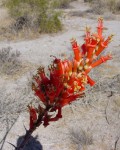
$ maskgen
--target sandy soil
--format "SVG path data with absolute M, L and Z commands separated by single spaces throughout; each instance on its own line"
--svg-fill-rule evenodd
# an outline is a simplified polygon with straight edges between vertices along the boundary
M 120 51 L 119 53 L 120 45 L 120 21 L 115 19 L 113 20 L 105 20 L 104 22 L 106 29 L 104 33 L 106 37 L 112 33 L 115 34 L 113 41 L 109 46 L 105 53 L 112 52 L 113 56 L 113 60 L 106 63 L 94 70 L 91 74 L 92 78 L 96 80 L 96 86 L 92 88 L 92 89 L 88 87 L 86 93 L 86 97 L 75 102 L 68 106 L 63 109 L 63 118 L 57 122 L 53 123 L 45 129 L 42 125 L 35 131 L 34 136 L 38 135 L 38 141 L 33 140 L 28 146 L 25 150 L 41 150 L 40 143 L 42 144 L 43 150 L 89 150 L 120 150 L 120 80 Z M 73 37 L 77 37 L 76 38 L 81 45 L 83 42 L 84 30 L 86 25 L 90 25 L 94 31 L 97 24 L 97 20 L 96 19 L 98 16 L 91 14 L 84 15 L 88 9 L 90 9 L 88 5 L 80 1 L 70 3 L 71 7 L 65 11 L 64 16 L 63 23 L 65 27 L 64 31 L 60 33 L 49 35 L 42 35 L 37 39 L 32 40 L 16 41 L 0 41 L 0 48 L 11 46 L 13 51 L 18 50 L 22 53 L 20 57 L 23 63 L 23 67 L 21 71 L 16 74 L 12 76 L 2 76 L 1 74 L 0 81 L 0 128 L 0 145 L 2 150 L 10 150 L 15 149 L 6 142 L 10 142 L 16 145 L 17 139 L 24 135 L 25 131 L 23 124 L 28 128 L 28 123 L 29 117 L 27 112 L 26 107 L 31 101 L 34 101 L 34 94 L 32 93 L 30 85 L 32 76 L 36 71 L 37 67 L 40 65 L 47 65 L 52 59 L 48 56 L 53 55 L 62 58 L 63 54 L 68 57 L 72 54 L 71 47 L 69 40 Z M 7 131 L 9 132 L 5 140 L 1 141 L 5 135 Z M 4 12 L 0 7 L 0 13 Z M 4 145 L 2 147 L 3 141 L 5 141 Z

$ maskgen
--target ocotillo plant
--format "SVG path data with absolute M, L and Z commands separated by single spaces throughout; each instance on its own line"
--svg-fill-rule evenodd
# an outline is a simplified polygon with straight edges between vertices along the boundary
M 47 127 L 51 121 L 56 121 L 61 118 L 62 118 L 62 110 L 63 106 L 67 105 L 79 98 L 83 97 L 86 85 L 88 84 L 92 87 L 95 83 L 95 81 L 94 81 L 90 78 L 89 73 L 92 69 L 107 61 L 108 60 L 112 59 L 111 55 L 109 54 L 105 56 L 100 55 L 102 51 L 107 47 L 110 42 L 112 38 L 112 35 L 108 36 L 108 38 L 105 38 L 102 33 L 103 31 L 103 19 L 99 17 L 98 21 L 97 32 L 92 34 L 90 30 L 87 26 L 84 42 L 80 47 L 75 39 L 71 39 L 72 48 L 74 55 L 73 59 L 72 60 L 66 59 L 62 60 L 55 57 L 54 58 L 52 64 L 48 66 L 49 76 L 50 77 L 47 76 L 43 67 L 38 68 L 37 74 L 33 77 L 32 89 L 38 98 L 43 104 L 42 106 L 40 105 L 36 108 L 35 108 L 31 105 L 28 106 L 30 114 L 30 121 L 29 130 L 27 130 L 23 140 L 19 146 L 14 149 L 19 150 L 20 150 L 24 148 L 25 145 L 28 141 L 31 135 L 35 129 L 41 125 L 45 127 Z M 52 113 L 57 115 L 53 117 Z M 97 57 L 99 54 L 100 56 L 99 58 Z

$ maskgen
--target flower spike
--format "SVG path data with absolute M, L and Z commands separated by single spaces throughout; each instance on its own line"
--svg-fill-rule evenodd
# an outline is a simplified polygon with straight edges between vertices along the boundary
M 99 18 L 98 20 L 97 33 L 92 34 L 89 27 L 86 27 L 86 30 L 84 42 L 81 46 L 77 43 L 76 39 L 72 38 L 71 41 L 72 49 L 74 54 L 73 59 L 65 59 L 63 60 L 51 55 L 50 57 L 54 57 L 52 62 L 48 67 L 48 69 L 47 76 L 44 67 L 40 66 L 38 69 L 37 73 L 33 78 L 32 89 L 37 97 L 42 103 L 39 104 L 37 108 L 33 107 L 32 104 L 28 106 L 30 117 L 30 121 L 29 130 L 27 130 L 23 140 L 18 148 L 14 147 L 18 150 L 23 149 L 24 146 L 29 139 L 33 131 L 42 124 L 46 128 L 50 123 L 51 122 L 59 120 L 62 116 L 62 109 L 65 105 L 69 105 L 72 102 L 84 96 L 84 92 L 86 88 L 87 85 L 93 86 L 95 85 L 95 81 L 89 76 L 89 72 L 94 68 L 109 60 L 113 59 L 112 58 L 111 54 L 109 54 L 105 56 L 103 56 L 101 54 L 109 44 L 111 42 L 113 35 L 109 36 L 105 39 L 103 36 L 103 18 Z M 98 59 L 97 56 L 99 55 L 101 55 Z

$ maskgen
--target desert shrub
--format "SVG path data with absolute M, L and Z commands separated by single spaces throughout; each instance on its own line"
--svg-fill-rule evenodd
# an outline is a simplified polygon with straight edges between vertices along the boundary
M 106 5 L 105 1 L 101 0 L 99 1 L 92 1 L 93 12 L 97 14 L 103 14 L 106 10 L 105 4 Z
M 56 10 L 52 9 L 51 2 L 52 1 L 42 0 L 6 0 L 4 4 L 8 9 L 11 16 L 15 19 L 15 23 L 14 23 L 13 27 L 15 27 L 15 30 L 19 31 L 19 30 L 24 28 L 25 27 L 33 29 L 38 29 L 38 31 L 43 32 L 56 32 L 62 29 L 62 25 L 59 16 L 60 18 L 60 12 L 59 14 Z M 57 22 L 59 23 L 56 23 Z
M 54 0 L 53 2 L 53 6 L 56 8 L 68 8 L 70 1 L 71 0 Z
M 77 129 L 79 130 L 74 129 L 76 130 L 71 131 L 71 139 L 73 142 L 74 143 L 78 145 L 78 146 L 82 146 L 83 147 L 88 145 L 92 145 L 93 143 L 93 137 L 91 131 L 87 130 L 87 131 L 80 129 L 82 130 Z
M 61 23 L 58 17 L 59 15 L 59 13 L 55 13 L 55 14 L 48 18 L 44 18 L 40 23 L 40 27 L 39 32 L 44 32 L 48 33 L 57 32 L 57 31 L 62 29 Z
M 118 12 L 119 10 L 120 12 L 120 1 L 118 1 L 116 7 Z
M 98 14 L 102 14 L 107 11 L 109 11 L 113 13 L 120 12 L 120 0 L 98 0 L 100 1 L 92 0 L 84 0 L 84 2 L 88 2 L 92 4 L 93 11 Z
M 22 66 L 22 64 L 19 58 L 20 54 L 20 52 L 16 50 L 16 52 L 12 52 L 11 50 L 12 48 L 10 47 L 6 47 L 8 48 L 4 48 L 0 49 L 0 72 L 1 74 L 12 75 L 16 73 L 18 71 L 19 71 Z
M 94 0 L 84 0 L 84 2 L 92 2 Z
M 120 1 L 118 0 L 107 0 L 107 4 L 108 8 L 111 12 L 115 13 L 119 11 L 120 11 Z

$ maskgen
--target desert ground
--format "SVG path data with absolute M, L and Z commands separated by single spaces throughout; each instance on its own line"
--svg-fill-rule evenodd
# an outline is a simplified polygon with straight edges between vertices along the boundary
M 104 14 L 104 28 L 105 26 L 104 34 L 106 37 L 111 34 L 115 35 L 109 46 L 104 53 L 112 53 L 113 59 L 102 65 L 96 69 L 92 70 L 91 77 L 96 81 L 96 85 L 92 88 L 87 86 L 86 96 L 63 108 L 63 118 L 56 122 L 52 122 L 49 126 L 45 128 L 41 126 L 35 131 L 33 135 L 34 138 L 28 144 L 25 149 L 28 150 L 89 150 L 120 150 L 120 33 L 120 16 L 118 15 Z M 74 36 L 80 45 L 84 42 L 84 34 L 86 26 L 90 26 L 93 32 L 96 30 L 97 22 L 97 18 L 101 17 L 89 11 L 91 9 L 89 5 L 81 0 L 71 2 L 71 3 L 69 8 L 64 10 L 64 16 L 62 20 L 64 27 L 63 31 L 53 34 L 41 34 L 38 38 L 19 40 L 21 39 L 10 40 L 6 38 L 6 39 L 0 41 L 0 49 L 8 47 L 11 47 L 11 50 L 15 52 L 17 49 L 20 53 L 20 60 L 22 63 L 22 67 L 16 73 L 11 75 L 7 74 L 5 75 L 0 72 L 0 144 L 1 150 L 13 150 L 14 148 L 8 142 L 16 145 L 25 132 L 24 125 L 27 129 L 29 126 L 29 114 L 27 110 L 27 105 L 32 102 L 37 105 L 37 100 L 31 89 L 32 76 L 36 73 L 37 68 L 41 65 L 47 66 L 52 60 L 50 54 L 60 58 L 69 57 L 72 55 L 70 40 Z M 9 17 L 5 9 L 0 6 L 0 25 Z

